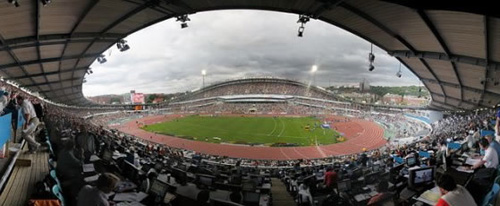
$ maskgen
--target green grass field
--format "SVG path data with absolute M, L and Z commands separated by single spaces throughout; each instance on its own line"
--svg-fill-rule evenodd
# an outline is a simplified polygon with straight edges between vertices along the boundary
M 293 143 L 302 146 L 316 145 L 316 138 L 319 145 L 337 143 L 336 138 L 340 134 L 332 129 L 324 129 L 320 127 L 321 121 L 312 117 L 302 117 L 298 118 L 280 117 L 275 118 L 271 117 L 212 117 L 190 116 L 174 120 L 147 126 L 144 129 L 148 131 L 189 139 L 208 142 L 219 143 L 223 142 L 227 143 L 244 144 L 260 144 L 271 145 L 274 143 Z M 306 125 L 310 125 L 310 130 L 306 129 Z M 315 123 L 319 126 L 315 129 Z M 219 139 L 212 137 L 218 137 Z

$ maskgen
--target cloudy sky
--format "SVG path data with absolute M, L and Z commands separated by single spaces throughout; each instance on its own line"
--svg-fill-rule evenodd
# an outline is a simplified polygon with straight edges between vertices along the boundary
M 202 86 L 201 70 L 206 69 L 205 85 L 224 80 L 245 77 L 271 76 L 294 79 L 307 82 L 313 79 L 310 70 L 312 65 L 318 65 L 318 70 L 315 76 L 315 83 L 320 86 L 356 84 L 365 78 L 373 85 L 420 85 L 420 80 L 402 65 L 403 77 L 397 79 L 395 75 L 399 67 L 399 62 L 381 49 L 374 47 L 376 69 L 372 72 L 368 72 L 368 62 L 367 58 L 370 48 L 370 43 L 348 32 L 327 23 L 312 19 L 305 27 L 304 38 L 297 37 L 298 15 L 264 11 L 242 10 L 227 10 L 196 13 L 190 16 L 189 28 L 181 29 L 179 23 L 172 19 L 157 24 L 133 34 L 126 38 L 131 49 L 121 54 L 114 46 L 105 53 L 108 61 L 104 64 L 94 63 L 91 67 L 94 73 L 87 76 L 83 91 L 86 96 L 93 96 L 105 94 L 122 94 L 134 89 L 138 92 L 149 93 L 168 93 L 191 90 Z

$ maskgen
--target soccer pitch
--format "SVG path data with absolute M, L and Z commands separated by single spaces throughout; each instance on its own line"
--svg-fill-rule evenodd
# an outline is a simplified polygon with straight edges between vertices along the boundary
M 310 146 L 318 144 L 321 145 L 336 143 L 339 133 L 332 129 L 327 128 L 325 129 L 321 127 L 322 122 L 316 118 L 310 117 L 299 117 L 295 118 L 289 117 L 230 117 L 228 116 L 216 117 L 189 116 L 170 121 L 146 126 L 142 129 L 149 131 L 187 139 L 217 143 L 254 144 L 260 144 L 271 145 L 275 143 L 293 143 L 299 146 Z

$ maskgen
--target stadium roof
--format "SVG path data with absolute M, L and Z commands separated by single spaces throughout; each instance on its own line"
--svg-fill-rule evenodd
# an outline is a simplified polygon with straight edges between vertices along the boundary
M 431 107 L 446 110 L 472 109 L 477 107 L 492 106 L 500 102 L 499 75 L 496 70 L 500 67 L 500 45 L 492 42 L 500 42 L 500 15 L 492 5 L 483 5 L 476 1 L 455 1 L 449 5 L 438 5 L 436 1 L 422 0 L 389 0 L 385 1 L 367 0 L 256 0 L 252 1 L 236 0 L 78 0 L 54 0 L 44 7 L 40 1 L 19 1 L 19 8 L 3 0 L 0 3 L 0 76 L 12 80 L 29 89 L 53 101 L 70 105 L 88 105 L 93 104 L 82 95 L 82 85 L 87 69 L 99 55 L 121 39 L 132 33 L 161 21 L 184 14 L 190 14 L 202 11 L 225 9 L 253 9 L 270 10 L 309 15 L 349 31 L 375 44 L 400 60 L 421 79 L 432 95 Z

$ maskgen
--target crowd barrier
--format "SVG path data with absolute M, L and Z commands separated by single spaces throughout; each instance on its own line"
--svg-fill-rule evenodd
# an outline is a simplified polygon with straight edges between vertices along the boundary
M 17 140 L 18 139 L 13 139 L 17 134 L 23 126 L 24 122 L 23 114 L 21 109 L 20 109 L 16 111 L 18 112 L 13 112 L 0 116 L 0 151 L 1 149 L 3 154 L 6 148 L 4 148 L 5 144 L 10 141 L 16 142 Z M 17 128 L 12 128 L 13 125 L 12 122 L 13 115 L 17 115 L 17 121 L 14 126 Z
M 3 116 L 0 116 L 0 148 L 4 148 L 3 147 L 8 140 L 12 137 L 11 125 L 12 113 L 10 113 Z

